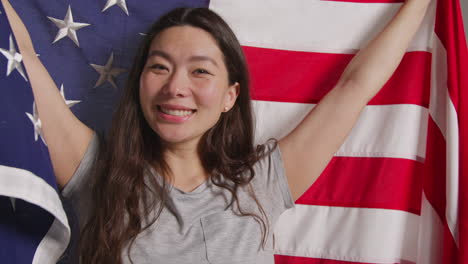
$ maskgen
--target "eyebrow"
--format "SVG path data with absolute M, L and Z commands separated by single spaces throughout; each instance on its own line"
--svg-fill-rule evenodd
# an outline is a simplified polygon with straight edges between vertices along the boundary
M 210 62 L 217 67 L 219 67 L 218 63 L 213 59 L 211 57 L 200 55 L 194 55 L 196 56 L 191 56 L 189 59 L 189 61 L 208 61 Z M 173 62 L 173 60 L 171 56 L 165 52 L 164 52 L 160 50 L 151 50 L 148 56 L 148 58 L 154 56 L 159 56 L 171 62 Z
M 149 54 L 148 53 L 148 58 L 155 56 L 158 56 L 163 57 L 163 58 L 172 62 L 173 61 L 171 57 L 166 53 L 162 51 L 158 50 L 151 50 Z
M 189 61 L 208 61 L 210 62 L 217 67 L 219 67 L 215 60 L 207 56 L 203 56 L 197 55 L 199 56 L 194 56 L 190 57 Z

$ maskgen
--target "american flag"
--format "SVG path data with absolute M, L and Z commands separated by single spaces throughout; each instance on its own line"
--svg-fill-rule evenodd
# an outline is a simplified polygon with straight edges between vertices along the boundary
M 276 263 L 286 264 L 307 263 L 322 264 L 379 263 L 457 264 L 468 263 L 468 144 L 465 138 L 468 134 L 468 56 L 458 0 L 433 0 L 422 24 L 396 72 L 381 91 L 366 107 L 354 129 L 321 176 L 296 203 L 296 208 L 286 211 L 281 217 L 275 229 Z M 256 118 L 256 142 L 261 143 L 266 139 L 286 135 L 337 81 L 348 62 L 394 15 L 402 3 L 395 0 L 365 0 L 343 1 L 297 0 L 292 1 L 270 0 L 155 1 L 117 0 L 10 0 L 29 30 L 38 55 L 54 79 L 71 109 L 85 123 L 99 132 L 107 129 L 115 101 L 123 86 L 133 55 L 142 35 L 153 21 L 172 8 L 180 6 L 205 6 L 217 12 L 232 26 L 244 48 L 252 77 L 252 93 Z M 56 263 L 69 244 L 71 226 L 59 197 L 46 146 L 41 137 L 40 126 L 27 76 L 4 11 L 0 5 L 0 209 L 0 258 L 2 263 Z

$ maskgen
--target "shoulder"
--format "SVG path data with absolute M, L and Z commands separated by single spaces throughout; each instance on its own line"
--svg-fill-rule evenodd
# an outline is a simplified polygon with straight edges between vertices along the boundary
M 254 172 L 255 174 L 251 182 L 252 187 L 256 197 L 258 198 L 262 205 L 262 206 L 271 218 L 272 223 L 275 223 L 280 214 L 285 210 L 294 207 L 294 202 L 287 180 L 283 163 L 280 146 L 277 139 L 271 139 L 263 144 L 256 147 L 260 155 L 258 160 L 254 165 Z
M 273 138 L 272 138 L 263 144 L 256 145 L 257 156 L 257 160 L 254 165 L 254 169 L 255 173 L 265 174 L 277 173 L 282 165 L 282 161 L 281 154 L 279 147 L 278 140 Z
M 287 183 L 280 147 L 277 139 L 269 139 L 266 143 L 257 146 L 258 155 L 259 158 L 253 167 L 255 174 L 251 182 L 253 187 L 256 192 L 265 192 L 266 194 L 270 194 L 279 192 L 288 194 L 289 190 Z
M 87 147 L 87 149 L 78 167 L 74 173 L 70 180 L 64 187 L 61 192 L 62 195 L 67 198 L 73 196 L 77 192 L 84 187 L 89 184 L 89 175 L 93 166 L 97 159 L 100 147 L 102 148 L 103 141 L 101 140 L 99 135 L 95 133 L 92 138 Z

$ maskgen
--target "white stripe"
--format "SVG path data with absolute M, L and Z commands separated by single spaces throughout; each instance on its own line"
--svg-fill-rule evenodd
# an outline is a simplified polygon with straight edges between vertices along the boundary
M 417 263 L 432 264 L 438 264 L 443 263 L 442 259 L 443 255 L 443 224 L 440 219 L 437 213 L 427 200 L 425 193 L 423 193 L 422 198 L 421 213 L 419 229 L 418 250 L 418 254 Z
M 56 263 L 60 258 L 68 245 L 70 235 L 66 233 L 63 223 L 56 218 L 55 217 L 54 221 L 46 234 L 39 244 L 34 255 L 33 259 L 32 264 L 52 263 Z M 68 236 L 68 239 L 65 238 Z
M 445 138 L 446 142 L 446 213 L 447 224 L 458 247 L 459 245 L 459 233 L 458 212 L 459 204 L 458 200 L 459 194 L 459 135 L 458 118 L 457 113 L 449 94 L 447 85 L 448 81 L 447 66 L 447 58 L 446 51 L 437 35 L 434 33 L 433 43 L 432 72 L 437 73 L 432 75 L 431 86 L 431 93 L 429 109 L 429 113 Z
M 276 254 L 359 262 L 384 263 L 399 263 L 405 261 L 416 262 L 417 254 L 417 244 L 419 224 L 419 216 L 411 213 L 395 210 L 360 208 L 353 208 L 301 205 L 296 205 L 296 207 L 285 211 L 280 217 L 275 227 L 275 250 Z
M 262 1 L 240 0 L 210 0 L 210 8 L 222 16 L 233 29 L 242 45 L 277 49 L 334 53 L 354 53 L 361 48 L 377 34 L 395 14 L 402 3 L 391 4 L 385 3 L 354 3 L 316 0 L 298 0 L 292 1 L 274 0 Z M 408 50 L 417 50 L 428 51 L 435 18 L 434 13 L 428 12 L 419 31 L 416 35 Z
M 457 114 L 454 105 L 450 99 L 447 105 L 448 109 L 448 114 L 446 124 L 447 124 L 446 141 L 446 216 L 447 223 L 458 248 L 459 246 L 459 218 L 458 214 L 459 204 L 459 162 L 459 131 Z
M 0 195 L 21 199 L 29 203 L 34 204 L 42 208 L 52 214 L 56 218 L 45 237 L 41 241 L 35 253 L 32 264 L 41 264 L 56 263 L 68 245 L 70 238 L 70 229 L 67 218 L 60 199 L 56 191 L 47 183 L 42 179 L 30 172 L 26 170 L 0 165 Z
M 374 105 L 366 106 L 356 124 L 344 143 L 336 153 L 337 156 L 367 157 L 381 157 L 402 158 L 422 161 L 425 158 L 428 116 L 428 110 L 422 106 L 402 104 L 403 105 Z M 273 137 L 279 139 L 286 135 L 299 124 L 299 123 L 313 107 L 315 105 L 309 104 L 291 103 L 260 101 L 254 101 L 253 105 L 256 117 L 256 143 L 263 143 L 269 138 Z

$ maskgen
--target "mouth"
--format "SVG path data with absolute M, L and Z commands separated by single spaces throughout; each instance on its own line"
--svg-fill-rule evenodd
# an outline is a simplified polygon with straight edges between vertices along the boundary
M 196 109 L 191 109 L 178 107 L 178 109 L 173 107 L 169 107 L 161 105 L 158 105 L 157 107 L 158 111 L 159 111 L 165 114 L 170 115 L 182 117 L 188 116 L 196 112 Z
M 157 109 L 158 115 L 161 119 L 171 123 L 182 123 L 188 121 L 195 114 L 197 110 L 177 105 L 171 105 L 164 104 L 160 105 L 157 105 Z

